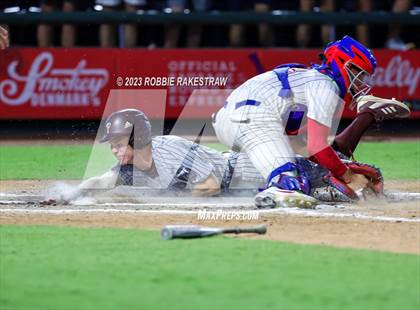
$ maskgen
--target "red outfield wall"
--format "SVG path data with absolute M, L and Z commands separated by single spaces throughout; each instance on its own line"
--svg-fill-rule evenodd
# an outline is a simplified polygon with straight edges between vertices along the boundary
M 135 49 L 60 49 L 12 48 L 0 52 L 0 119 L 101 119 L 110 89 L 167 89 L 165 114 L 167 118 L 176 118 L 182 110 L 193 89 L 233 89 L 252 76 L 283 63 L 296 62 L 307 64 L 317 61 L 318 50 L 262 49 L 198 49 L 157 50 Z M 420 75 L 420 50 L 401 52 L 385 50 L 374 50 L 379 65 L 374 81 L 373 95 L 385 97 L 395 97 L 402 100 L 420 100 L 420 92 L 418 82 Z M 223 104 L 223 99 L 213 103 L 210 95 L 205 100 L 190 102 L 188 115 L 192 118 L 207 118 Z M 223 86 L 179 86 L 188 83 L 202 84 L 203 80 L 176 80 L 185 77 L 216 77 Z M 159 81 L 155 78 L 172 78 L 175 86 L 149 86 Z M 153 111 L 162 105 L 147 102 L 147 113 L 153 115 L 163 115 L 162 111 Z M 412 118 L 420 118 L 420 110 L 413 110 Z M 351 117 L 351 112 L 346 111 L 345 116 Z M 144 85 L 149 80 L 149 85 Z

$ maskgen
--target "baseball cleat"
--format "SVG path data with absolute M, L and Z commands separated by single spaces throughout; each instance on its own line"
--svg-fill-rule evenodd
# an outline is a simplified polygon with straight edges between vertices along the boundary
M 368 95 L 366 96 L 362 96 L 357 99 L 357 112 L 362 113 L 366 112 L 371 113 L 374 117 L 376 121 L 381 121 L 386 119 L 401 118 L 407 118 L 410 114 L 410 109 L 403 103 L 399 101 L 394 98 L 390 99 L 386 99 Z
M 308 208 L 313 209 L 317 203 L 316 199 L 310 196 L 304 194 L 298 191 L 293 191 L 280 189 L 274 186 L 272 186 L 257 194 L 254 199 L 255 205 L 259 208 L 293 207 L 302 208 Z

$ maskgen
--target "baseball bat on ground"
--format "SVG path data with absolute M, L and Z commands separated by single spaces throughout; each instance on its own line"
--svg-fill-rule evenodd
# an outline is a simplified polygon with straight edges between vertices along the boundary
M 161 231 L 161 238 L 167 240 L 177 238 L 196 238 L 212 236 L 222 234 L 235 234 L 248 233 L 265 234 L 267 230 L 266 226 L 262 225 L 253 227 L 243 228 L 238 227 L 230 228 L 222 228 L 206 227 L 195 225 L 166 225 Z

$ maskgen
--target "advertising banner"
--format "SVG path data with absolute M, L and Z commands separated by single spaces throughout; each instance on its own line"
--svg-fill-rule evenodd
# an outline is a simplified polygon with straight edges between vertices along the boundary
M 231 91 L 248 79 L 280 64 L 293 62 L 306 64 L 317 63 L 319 50 L 265 49 L 163 49 L 150 50 L 144 49 L 112 49 L 86 48 L 64 49 L 12 48 L 0 52 L 0 119 L 101 119 L 111 89 L 164 90 L 166 96 L 157 96 L 166 103 L 141 102 L 150 118 L 176 118 L 187 104 L 189 118 L 209 118 L 211 114 L 220 108 Z M 386 50 L 374 50 L 378 66 L 373 82 L 374 87 L 372 91 L 374 95 L 389 98 L 394 97 L 400 100 L 418 101 L 420 97 L 418 82 L 420 75 L 420 50 L 401 52 Z M 420 111 L 414 107 L 412 117 L 420 118 Z M 350 117 L 355 113 L 347 110 L 343 116 Z M 198 89 L 200 95 L 191 96 Z

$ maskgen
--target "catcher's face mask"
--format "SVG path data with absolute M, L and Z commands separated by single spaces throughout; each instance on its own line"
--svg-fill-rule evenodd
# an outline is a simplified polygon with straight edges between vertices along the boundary
M 350 83 L 348 88 L 348 92 L 350 93 L 353 98 L 350 108 L 354 108 L 355 99 L 360 96 L 367 95 L 370 91 L 372 87 L 370 83 L 371 79 L 371 75 L 366 71 L 362 69 L 350 62 L 348 62 L 344 67 L 349 79 Z

